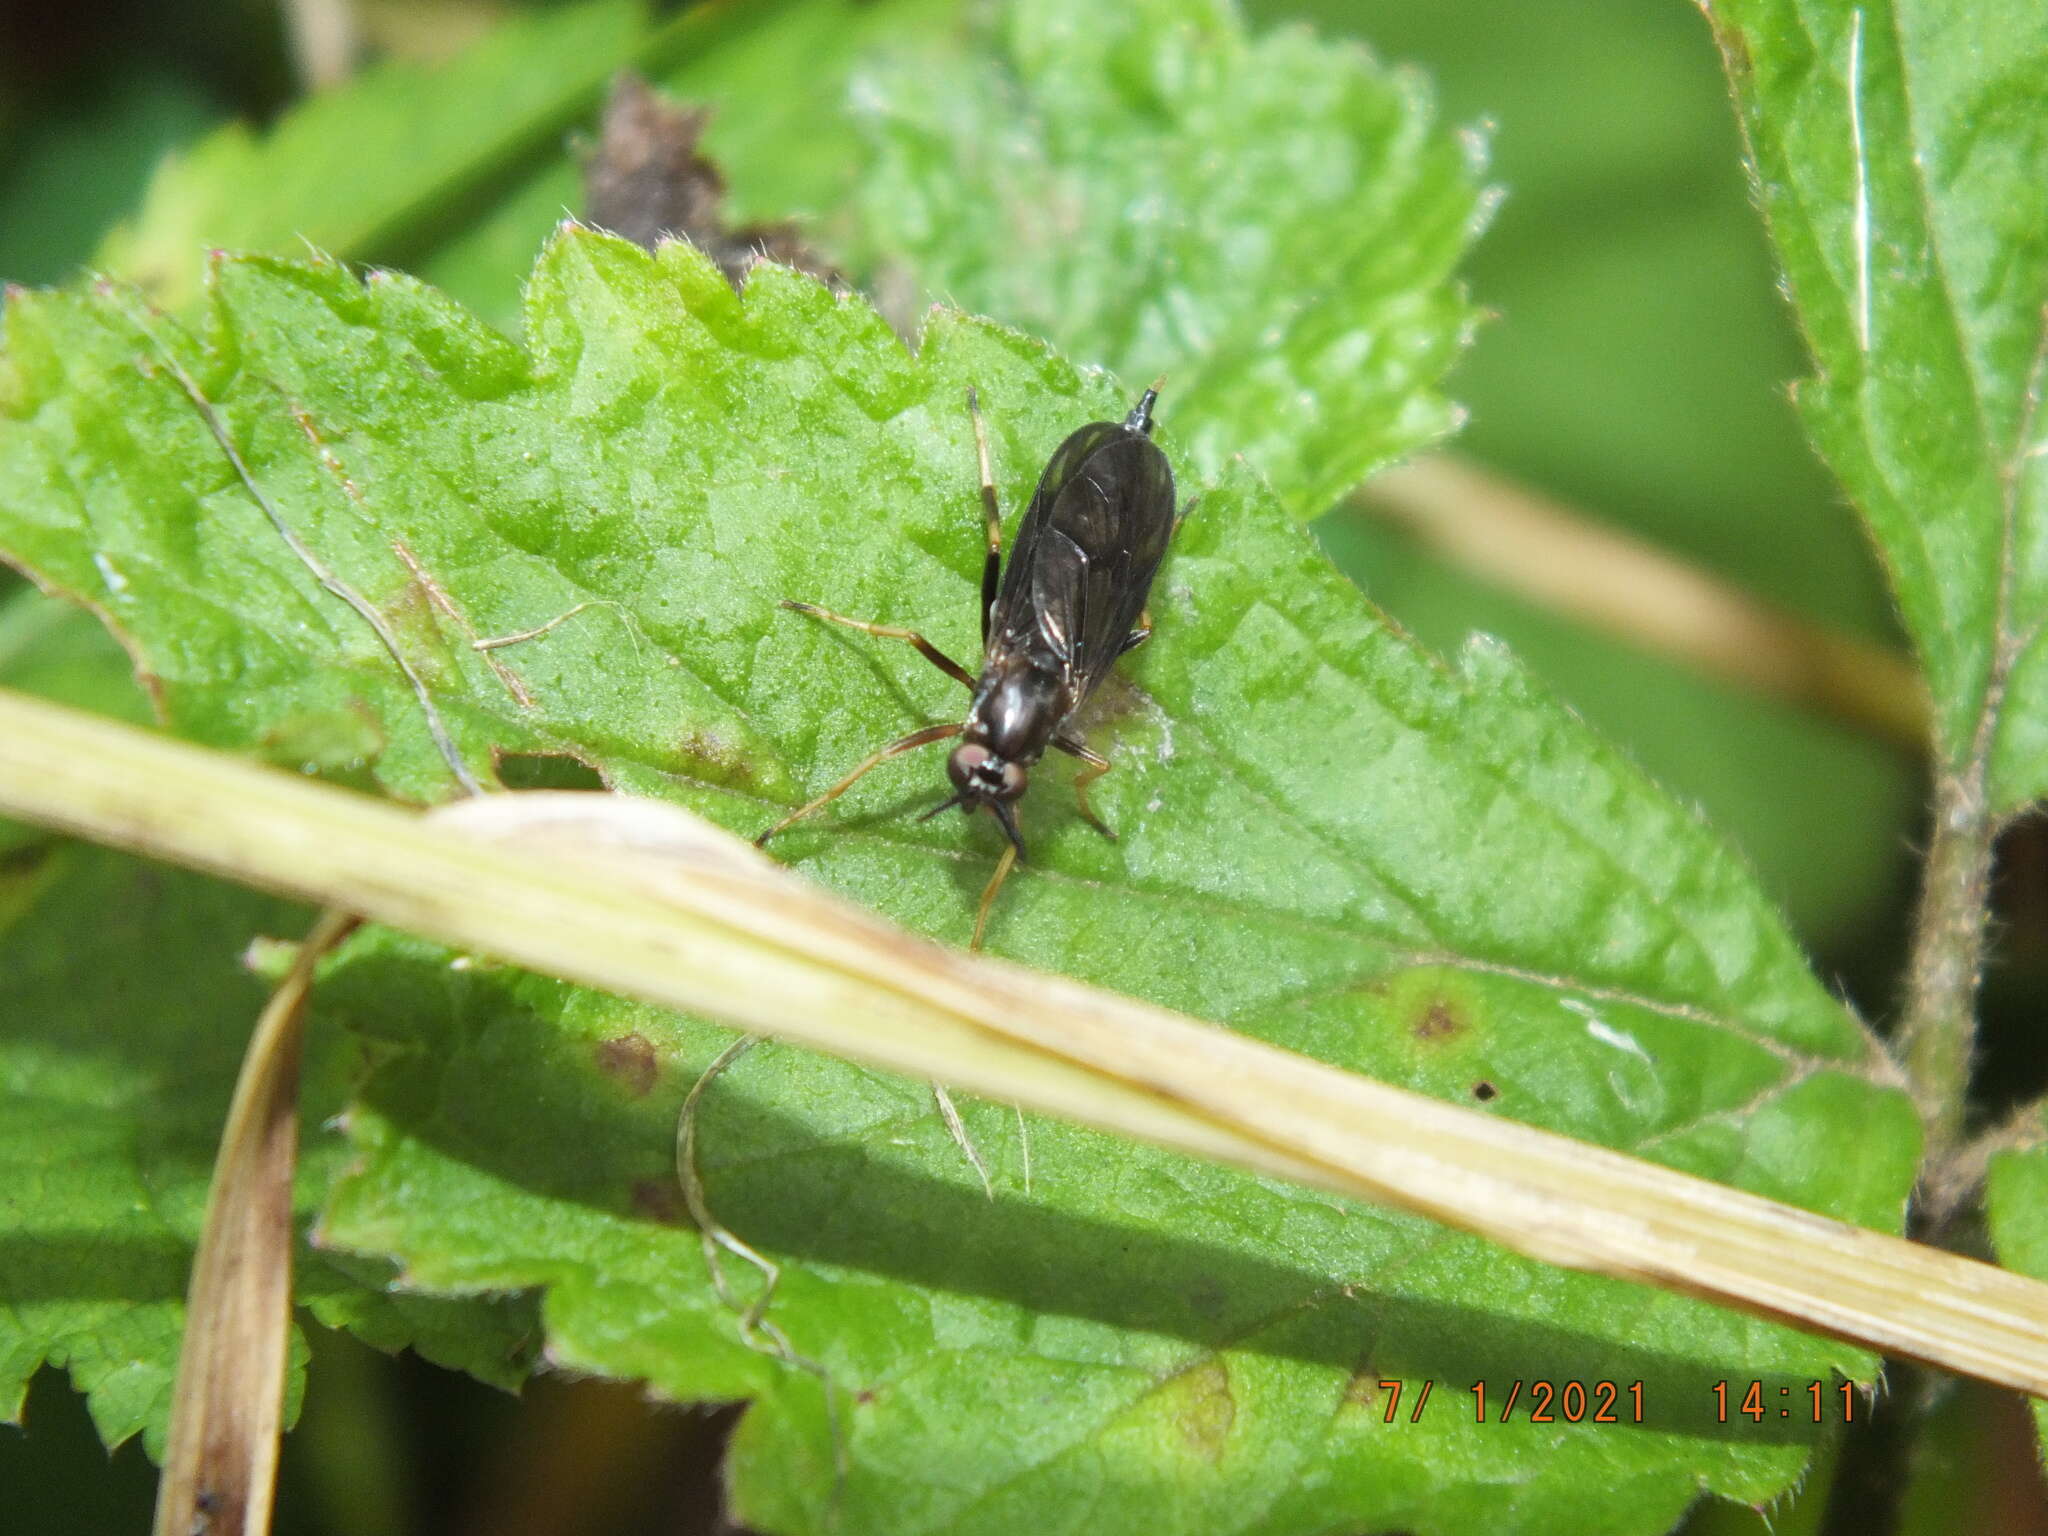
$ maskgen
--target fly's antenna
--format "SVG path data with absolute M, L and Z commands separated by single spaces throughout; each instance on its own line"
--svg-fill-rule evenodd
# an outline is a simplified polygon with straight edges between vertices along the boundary
M 1142 431 L 1149 436 L 1153 428 L 1152 407 L 1164 382 L 1163 375 L 1148 387 L 1128 415 L 1124 424 L 1126 428 Z

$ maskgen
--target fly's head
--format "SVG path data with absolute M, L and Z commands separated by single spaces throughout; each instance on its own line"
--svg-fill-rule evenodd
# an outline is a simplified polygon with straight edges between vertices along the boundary
M 951 753 L 946 766 L 955 794 L 930 814 L 958 804 L 966 814 L 985 808 L 993 814 L 1020 855 L 1024 852 L 1013 809 L 1028 787 L 1028 770 L 1040 760 L 1061 719 L 1062 706 L 1059 676 L 1022 650 L 1004 649 L 990 659 L 962 728 L 962 742 Z
M 1029 786 L 1026 766 L 999 754 L 990 744 L 970 739 L 955 749 L 948 758 L 947 769 L 955 794 L 927 814 L 927 818 L 957 804 L 966 815 L 984 807 L 993 814 L 1020 855 L 1024 850 L 1012 807 Z
M 1028 786 L 1028 775 L 1024 766 L 1000 755 L 989 745 L 969 740 L 955 749 L 948 759 L 947 770 L 962 808 L 970 812 L 979 806 L 1013 802 L 1024 794 Z

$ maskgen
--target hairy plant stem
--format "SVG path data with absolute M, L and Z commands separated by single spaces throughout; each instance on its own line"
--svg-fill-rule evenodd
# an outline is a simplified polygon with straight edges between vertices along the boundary
M 1819 1536 L 1891 1536 L 1900 1529 L 1923 1427 L 1934 1400 L 1935 1382 L 1928 1370 L 1911 1362 L 1895 1361 L 1888 1366 L 1885 1390 L 1870 1400 L 1866 1412 L 1848 1426 L 1829 1490 Z
M 1905 1001 L 1897 1048 L 1926 1129 L 1926 1180 L 1932 1184 L 1960 1146 L 1975 1033 L 1976 998 L 1983 965 L 1988 923 L 1988 895 L 1996 822 L 1987 799 L 1986 753 L 1974 753 L 1962 770 L 1941 772 L 1935 786 L 1933 822 L 1906 980 Z
M 1931 828 L 1905 983 L 1905 995 L 1896 1048 L 1923 1123 L 1926 1142 L 1910 1223 L 1914 1237 L 1940 1243 L 1980 1180 L 1986 1154 L 1963 1139 L 1976 1021 L 1976 1003 L 1987 941 L 1989 888 L 1997 821 L 1988 804 L 1986 729 L 1980 728 L 1975 748 L 1961 767 L 1944 768 L 1936 776 Z M 1893 1361 L 1888 1368 L 1888 1389 L 1847 1433 L 1829 1495 L 1821 1536 L 1889 1536 L 1900 1528 L 1916 1448 L 1935 1397 L 1936 1378 L 1912 1361 Z

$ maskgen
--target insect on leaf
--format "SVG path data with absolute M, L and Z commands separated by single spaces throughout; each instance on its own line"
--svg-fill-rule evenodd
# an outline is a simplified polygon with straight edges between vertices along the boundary
M 326 1241 L 400 1262 L 412 1286 L 457 1294 L 543 1288 L 551 1358 L 686 1397 L 755 1397 L 732 1452 L 738 1514 L 763 1529 L 1007 1530 L 1036 1515 L 1195 1531 L 1665 1529 L 1701 1488 L 1766 1501 L 1799 1475 L 1812 1427 L 1716 1422 L 1712 1381 L 1870 1375 L 1869 1357 L 1680 1298 L 1543 1267 L 1437 1227 L 1046 1122 L 1021 1129 L 1004 1105 L 963 1107 L 995 1178 L 991 1203 L 918 1085 L 772 1045 L 740 1061 L 704 1104 L 699 1159 L 717 1216 L 785 1266 L 773 1319 L 829 1382 L 746 1347 L 709 1283 L 673 1174 L 676 1110 L 727 1032 L 375 932 L 337 962 L 316 1005 L 382 1047 L 346 1124 L 357 1166 L 324 1211 Z M 770 266 L 739 296 L 700 254 L 567 230 L 534 271 L 522 348 L 416 282 L 270 258 L 221 262 L 193 330 L 148 315 L 122 290 L 16 297 L 0 372 L 0 550 L 101 606 L 158 676 L 179 733 L 433 800 L 454 788 L 409 687 L 363 615 L 325 590 L 280 536 L 272 514 L 383 620 L 474 775 L 503 753 L 571 753 L 619 788 L 673 799 L 752 835 L 890 736 L 959 714 L 959 689 L 911 651 L 779 609 L 793 595 L 975 652 L 983 540 L 967 386 L 980 390 L 1002 504 L 1014 520 L 1053 447 L 1082 422 L 1120 418 L 1133 392 L 998 324 L 936 312 L 912 355 L 867 304 Z M 1489 643 L 1443 666 L 1384 623 L 1241 464 L 1206 487 L 1152 588 L 1156 636 L 1105 680 L 1084 731 L 1115 764 L 1092 797 L 1118 843 L 1082 823 L 1050 768 L 1023 809 L 1033 851 L 990 925 L 991 949 L 1205 1016 L 1320 1058 L 1865 1223 L 1895 1226 L 1917 1153 L 1913 1114 L 1736 859 Z M 777 846 L 784 859 L 916 929 L 963 943 L 1001 839 L 985 818 L 914 819 L 944 791 L 938 762 L 894 762 Z M 1479 1380 L 1645 1381 L 1643 1424 L 1473 1423 Z M 1178 470 L 1188 461 L 1164 393 L 1157 439 Z

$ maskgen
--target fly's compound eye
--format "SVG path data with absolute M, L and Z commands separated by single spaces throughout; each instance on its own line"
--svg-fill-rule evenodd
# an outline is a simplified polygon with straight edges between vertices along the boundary
M 974 802 L 989 800 L 1015 800 L 1023 794 L 1027 786 L 1027 774 L 1019 764 L 1001 759 L 987 747 L 976 743 L 966 743 L 955 749 L 948 759 L 948 774 L 956 790 L 970 809 Z
M 956 748 L 948 757 L 947 772 L 956 790 L 965 795 L 977 791 L 979 777 L 994 757 L 987 747 L 969 742 Z

